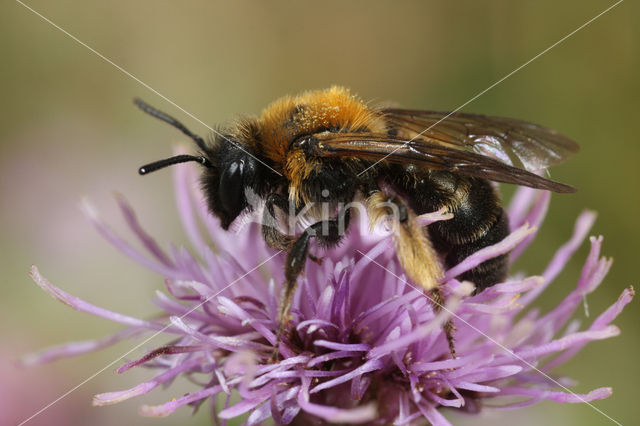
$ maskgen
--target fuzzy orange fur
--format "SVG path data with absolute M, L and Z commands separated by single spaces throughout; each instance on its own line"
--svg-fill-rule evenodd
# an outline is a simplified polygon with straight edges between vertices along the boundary
M 348 89 L 336 86 L 323 90 L 309 91 L 297 96 L 286 96 L 275 101 L 264 110 L 259 118 L 253 124 L 260 138 L 260 149 L 274 164 L 275 168 L 283 173 L 290 183 L 290 197 L 298 201 L 302 195 L 299 191 L 302 181 L 310 175 L 318 166 L 318 162 L 306 157 L 303 151 L 295 147 L 291 147 L 291 142 L 301 135 L 310 135 L 331 129 L 343 130 L 352 129 L 366 129 L 371 132 L 384 132 L 385 124 L 379 112 L 375 109 L 370 108 L 359 98 L 351 94 Z

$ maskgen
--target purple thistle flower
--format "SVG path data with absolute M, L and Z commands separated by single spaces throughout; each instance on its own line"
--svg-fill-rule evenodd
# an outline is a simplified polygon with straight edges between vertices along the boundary
M 109 311 L 75 297 L 54 286 L 33 267 L 31 276 L 41 288 L 70 307 L 124 324 L 126 328 L 106 338 L 55 347 L 25 359 L 26 364 L 41 363 L 98 350 L 122 340 L 163 333 L 174 337 L 174 341 L 118 368 L 118 374 L 141 365 L 163 371 L 150 380 L 126 390 L 95 395 L 94 405 L 112 405 L 170 383 L 176 376 L 187 375 L 202 385 L 197 391 L 156 406 L 141 406 L 140 413 L 147 416 L 167 416 L 183 405 L 198 406 L 209 398 L 218 409 L 213 418 L 217 424 L 249 412 L 246 424 L 258 424 L 271 418 L 278 424 L 323 422 L 407 425 L 423 417 L 436 426 L 450 424 L 439 410 L 445 407 L 477 413 L 482 406 L 517 408 L 545 400 L 569 403 L 588 402 L 611 396 L 611 388 L 598 388 L 586 394 L 571 393 L 569 379 L 550 376 L 553 368 L 569 360 L 588 342 L 616 336 L 620 330 L 611 323 L 633 297 L 633 288 L 626 288 L 615 303 L 583 329 L 571 316 L 585 297 L 599 286 L 611 266 L 611 260 L 600 256 L 602 237 L 590 238 L 591 248 L 576 287 L 551 311 L 543 315 L 531 304 L 551 284 L 585 239 L 596 217 L 591 211 L 579 215 L 571 239 L 558 250 L 540 277 L 518 274 L 472 297 L 472 285 L 453 278 L 490 258 L 511 251 L 511 262 L 523 253 L 544 218 L 550 198 L 549 193 L 520 187 L 508 209 L 512 234 L 503 241 L 474 254 L 446 272 L 444 288 L 447 309 L 436 315 L 425 295 L 404 277 L 389 234 L 360 232 L 357 222 L 339 248 L 320 253 L 324 258 L 322 263 L 309 262 L 292 304 L 292 336 L 280 346 L 285 359 L 269 363 L 275 341 L 280 286 L 283 282 L 284 255 L 266 247 L 257 224 L 249 222 L 234 234 L 223 231 L 205 208 L 192 168 L 175 167 L 176 195 L 182 222 L 195 252 L 172 246 L 166 252 L 143 230 L 130 206 L 121 197 L 117 199 L 127 224 L 148 253 L 140 252 L 114 234 L 89 207 L 85 210 L 98 231 L 113 245 L 138 262 L 164 276 L 168 295 L 159 291 L 153 301 L 164 314 L 149 321 Z M 451 359 L 441 325 L 454 314 L 457 359 Z M 425 224 L 448 217 L 437 212 L 419 218 Z M 240 396 L 239 402 L 229 402 L 232 390 Z M 367 217 L 355 219 L 366 225 Z

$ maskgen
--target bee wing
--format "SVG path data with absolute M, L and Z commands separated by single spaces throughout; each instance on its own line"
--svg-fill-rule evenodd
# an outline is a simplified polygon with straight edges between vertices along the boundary
M 469 176 L 482 178 L 499 182 L 521 185 L 563 193 L 568 193 L 577 191 L 574 187 L 546 179 L 522 168 L 515 167 L 488 156 L 463 149 L 456 145 L 444 144 L 430 140 L 418 139 L 413 140 L 396 138 L 385 135 L 366 133 L 328 133 L 314 134 L 313 154 L 322 157 L 331 157 L 354 158 L 374 162 L 379 161 L 403 164 L 412 164 L 434 170 L 446 170 Z
M 530 171 L 538 171 L 561 162 L 580 150 L 577 143 L 555 131 L 535 124 L 516 119 L 464 113 L 453 113 L 389 108 L 380 110 L 390 128 L 396 130 L 399 136 L 409 139 L 420 138 L 454 148 L 491 157 L 511 166 Z

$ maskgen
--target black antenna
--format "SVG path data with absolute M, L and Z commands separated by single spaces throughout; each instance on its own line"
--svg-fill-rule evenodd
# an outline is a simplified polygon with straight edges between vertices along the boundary
M 156 161 L 143 166 L 139 168 L 139 175 L 145 175 L 155 171 L 175 164 L 194 161 L 200 163 L 206 167 L 211 167 L 211 163 L 204 157 L 200 156 L 184 155 L 179 155 L 165 159 Z
M 182 131 L 186 135 L 193 139 L 201 150 L 206 153 L 208 150 L 206 145 L 203 139 L 199 136 L 193 133 L 185 126 L 180 122 L 167 114 L 156 109 L 147 104 L 139 98 L 135 98 L 134 101 L 135 105 L 139 107 L 143 111 L 148 114 L 165 122 Z M 190 159 L 185 161 L 191 161 Z

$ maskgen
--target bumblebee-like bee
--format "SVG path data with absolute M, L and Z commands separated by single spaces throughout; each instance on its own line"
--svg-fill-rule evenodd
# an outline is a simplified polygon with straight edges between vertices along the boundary
M 575 188 L 543 178 L 533 172 L 561 162 L 579 149 L 576 143 L 552 130 L 520 120 L 471 114 L 370 107 L 342 87 L 306 92 L 299 96 L 281 98 L 265 109 L 259 118 L 240 118 L 234 125 L 216 134 L 207 143 L 175 119 L 136 99 L 136 104 L 144 111 L 174 126 L 194 140 L 200 151 L 197 156 L 180 155 L 145 165 L 138 170 L 142 175 L 176 163 L 195 161 L 203 166 L 201 181 L 210 212 L 219 218 L 225 230 L 243 212 L 252 208 L 246 195 L 249 191 L 264 201 L 263 237 L 270 247 L 286 251 L 285 282 L 279 314 L 278 342 L 284 337 L 297 278 L 304 269 L 311 238 L 327 249 L 339 243 L 351 215 L 350 210 L 338 208 L 361 196 L 371 218 L 385 214 L 390 204 L 397 208 L 396 248 L 399 260 L 409 277 L 431 294 L 435 310 L 441 309 L 443 300 L 437 283 L 442 274 L 439 257 L 448 268 L 475 252 L 500 241 L 509 233 L 507 217 L 491 181 L 521 185 L 563 193 L 575 192 Z M 312 203 L 326 203 L 333 208 L 333 218 L 319 218 L 298 236 L 284 233 L 272 218 L 290 214 L 291 203 L 298 210 Z M 484 262 L 458 278 L 474 282 L 477 292 L 505 279 L 507 270 L 507 254 Z M 414 216 L 443 209 L 453 214 L 453 219 L 436 222 L 425 228 L 418 225 Z M 445 326 L 451 352 L 455 356 L 452 334 L 453 326 L 449 321 Z

